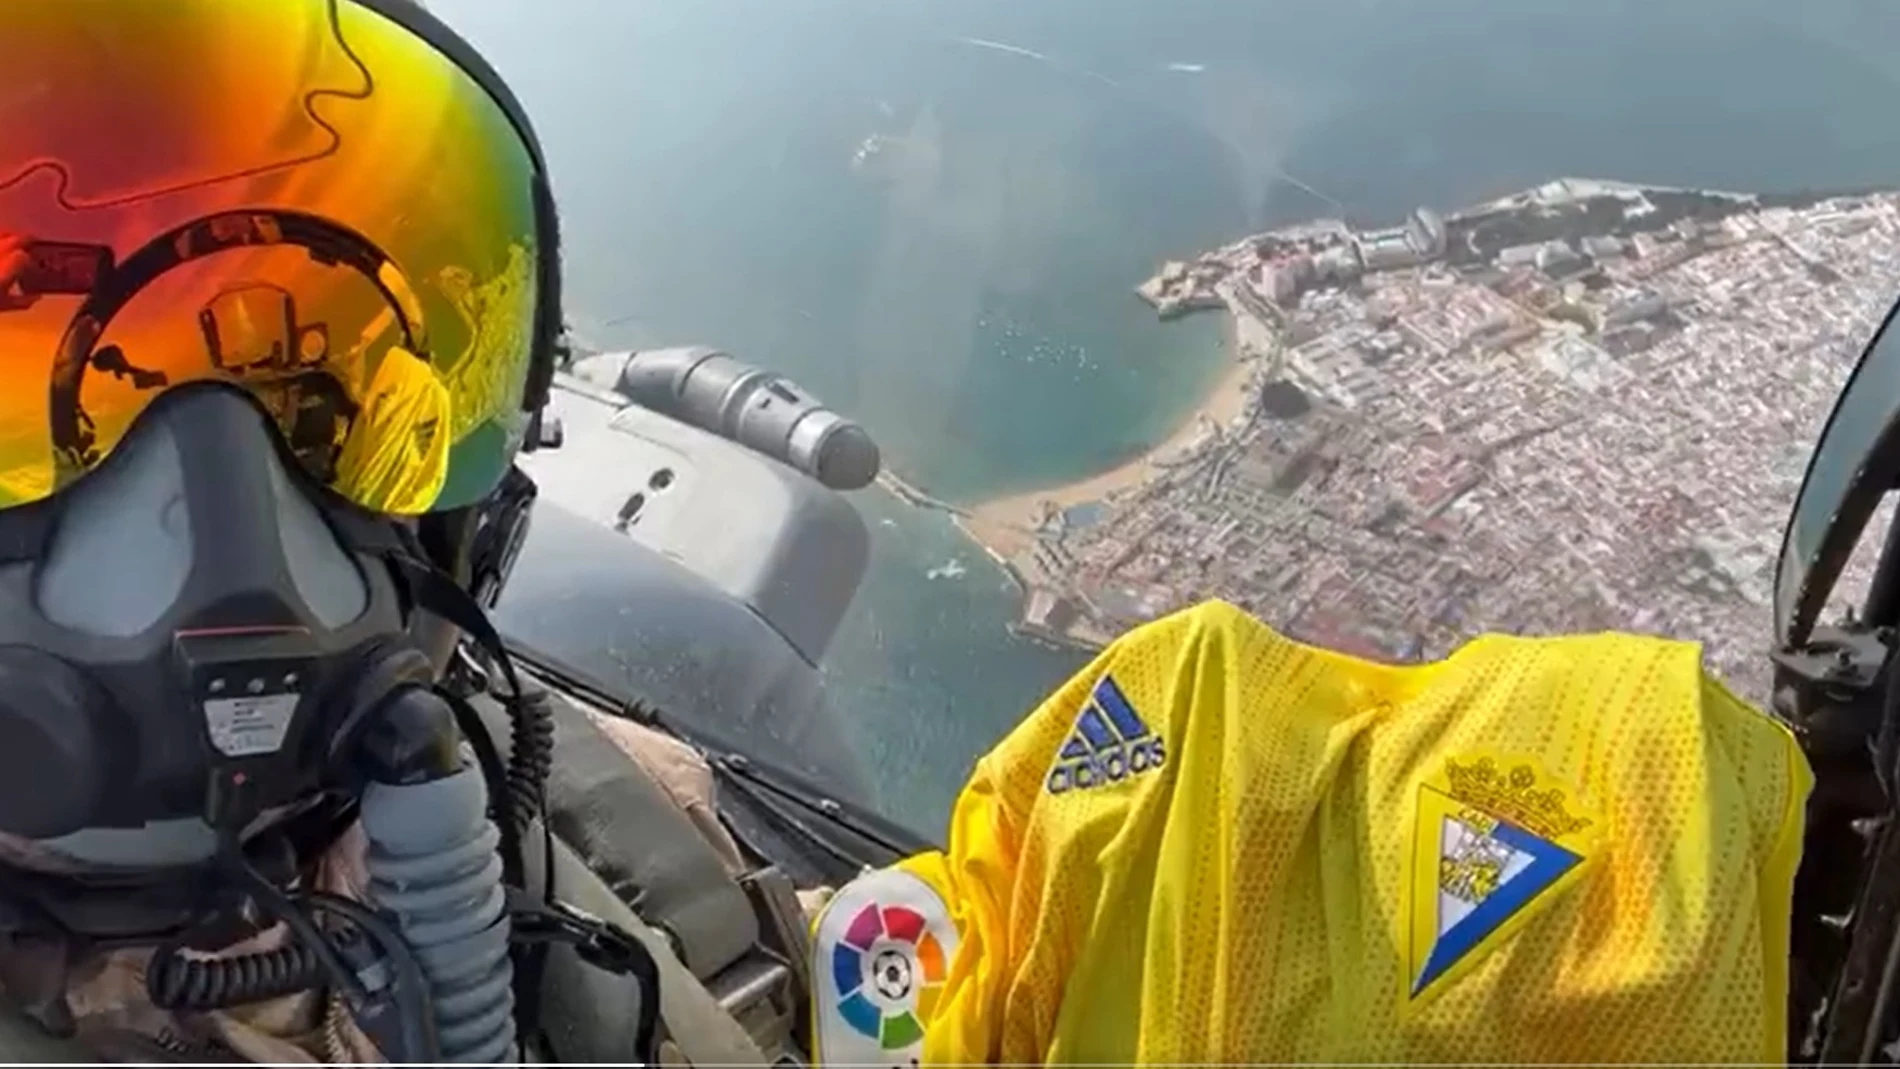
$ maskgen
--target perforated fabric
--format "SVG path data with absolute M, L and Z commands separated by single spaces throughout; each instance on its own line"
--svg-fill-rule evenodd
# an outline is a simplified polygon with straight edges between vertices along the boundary
M 1113 644 L 981 761 L 955 807 L 948 851 L 904 863 L 944 895 L 960 936 L 946 983 L 921 1005 L 924 1062 L 1780 1062 L 1784 1057 L 1787 918 L 1810 774 L 1790 734 L 1703 674 L 1698 646 L 1622 635 L 1478 639 L 1437 664 L 1392 668 L 1298 645 L 1225 604 L 1210 603 L 1140 628 Z

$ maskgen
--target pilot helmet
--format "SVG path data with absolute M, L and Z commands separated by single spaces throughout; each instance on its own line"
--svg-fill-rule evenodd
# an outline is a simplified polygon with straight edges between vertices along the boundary
M 463 580 L 479 514 L 534 431 L 554 369 L 560 334 L 558 230 L 542 152 L 518 101 L 476 51 L 413 0 L 169 0 L 14 0 L 0 42 L 0 831 L 6 859 L 45 858 L 57 867 L 131 869 L 201 862 L 209 851 L 206 768 L 255 764 L 242 781 L 260 824 L 324 784 L 329 748 L 367 674 L 387 668 L 388 650 L 415 645 L 416 601 L 383 561 L 398 548 Z

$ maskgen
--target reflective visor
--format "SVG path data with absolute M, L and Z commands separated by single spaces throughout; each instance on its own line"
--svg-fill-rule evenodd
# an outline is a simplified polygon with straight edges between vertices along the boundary
M 7 0 L 0 35 L 0 508 L 43 498 L 103 461 L 148 404 L 164 390 L 209 380 L 242 385 L 271 413 L 309 472 L 363 507 L 404 515 L 471 504 L 489 491 L 507 468 L 526 428 L 521 399 L 532 356 L 537 248 L 533 160 L 501 107 L 453 62 L 398 24 L 345 0 Z

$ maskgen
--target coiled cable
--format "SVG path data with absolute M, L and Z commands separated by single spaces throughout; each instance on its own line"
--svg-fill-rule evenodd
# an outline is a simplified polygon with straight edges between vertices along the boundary
M 146 970 L 147 991 L 155 1007 L 170 1011 L 209 1011 L 279 998 L 325 985 L 328 977 L 321 959 L 314 950 L 294 941 L 276 949 L 223 958 L 186 958 L 181 943 L 176 941 L 155 949 Z
M 146 990 L 154 1005 L 165 1010 L 202 1012 L 264 1001 L 328 986 L 334 989 L 336 1000 L 353 1009 L 365 1008 L 372 998 L 361 980 L 345 962 L 345 954 L 365 939 L 375 942 L 395 975 L 394 996 L 399 1005 L 398 1025 L 405 1059 L 437 1065 L 442 1059 L 427 979 L 414 951 L 390 924 L 363 905 L 322 892 L 290 896 L 274 886 L 239 856 L 230 856 L 227 862 L 252 888 L 265 912 L 285 925 L 288 942 L 279 948 L 222 958 L 186 958 L 183 936 L 157 948 L 146 968 Z M 319 928 L 309 914 L 314 911 L 332 914 L 352 927 L 334 935 Z
M 531 685 L 520 697 L 508 699 L 505 704 L 510 715 L 510 751 L 506 774 L 506 816 L 518 829 L 527 830 L 532 820 L 543 815 L 546 784 L 552 772 L 555 746 L 555 724 L 549 705 L 550 697 L 546 691 Z
M 500 673 L 520 684 L 498 692 L 492 678 L 499 670 L 497 656 L 467 643 L 456 652 L 461 686 L 444 695 L 451 701 L 463 738 L 475 748 L 488 783 L 498 822 L 509 825 L 502 830 L 525 830 L 545 809 L 545 788 L 553 768 L 556 729 L 548 690 L 509 671 Z M 498 702 L 508 717 L 510 746 L 507 761 L 501 763 L 485 724 L 466 702 L 470 694 L 487 693 Z
M 147 991 L 154 1004 L 165 1009 L 214 1009 L 277 997 L 329 983 L 338 985 L 345 997 L 360 1004 L 368 996 L 361 982 L 346 965 L 337 946 L 287 894 L 262 875 L 245 858 L 232 833 L 220 833 L 219 860 L 240 885 L 248 887 L 263 913 L 287 927 L 287 942 L 280 948 L 217 959 L 196 959 L 183 956 L 185 935 L 158 947 L 145 971 Z

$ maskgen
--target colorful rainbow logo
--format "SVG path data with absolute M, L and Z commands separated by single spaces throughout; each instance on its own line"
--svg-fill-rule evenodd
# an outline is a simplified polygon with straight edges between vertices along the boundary
M 923 1038 L 923 1023 L 936 1003 L 945 974 L 944 954 L 938 940 L 926 930 L 926 919 L 916 911 L 902 906 L 881 907 L 873 902 L 856 914 L 841 942 L 832 949 L 832 974 L 838 997 L 838 1013 L 853 1030 L 878 1041 L 881 1048 L 893 1051 L 910 1045 Z

